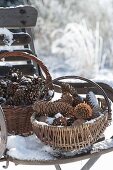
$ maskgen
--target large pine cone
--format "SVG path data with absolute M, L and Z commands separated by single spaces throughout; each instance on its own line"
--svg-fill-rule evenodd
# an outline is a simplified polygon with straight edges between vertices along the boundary
M 66 115 L 70 117 L 72 115 L 74 115 L 73 111 L 73 107 L 68 104 L 64 102 L 59 102 L 57 101 L 53 102 L 41 101 L 37 101 L 39 102 L 35 102 L 33 106 L 33 110 L 37 112 L 35 113 L 38 114 L 40 116 L 44 115 L 53 116 L 57 113 L 62 113 L 62 115 L 63 115 L 67 116 Z

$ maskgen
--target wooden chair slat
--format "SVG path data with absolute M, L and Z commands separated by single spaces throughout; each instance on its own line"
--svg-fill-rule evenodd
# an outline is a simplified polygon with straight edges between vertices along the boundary
M 38 14 L 37 10 L 32 6 L 26 5 L 24 6 L 18 6 L 14 8 L 15 7 L 5 7 L 7 8 L 1 7 L 0 10 L 0 27 L 3 28 L 3 27 L 12 28 L 28 27 L 32 27 L 36 25 L 36 23 Z
M 12 33 L 13 37 L 13 43 L 10 45 L 25 45 L 29 44 L 31 40 L 31 36 L 27 33 Z M 8 40 L 7 37 L 6 38 L 4 34 L 0 34 L 0 44 L 1 46 L 6 45 Z

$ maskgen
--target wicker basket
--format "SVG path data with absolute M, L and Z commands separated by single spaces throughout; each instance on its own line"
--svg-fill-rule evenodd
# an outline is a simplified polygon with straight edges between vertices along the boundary
M 69 151 L 73 150 L 78 151 L 86 148 L 89 147 L 99 139 L 108 125 L 111 120 L 111 111 L 109 99 L 104 91 L 99 85 L 92 81 L 88 79 L 82 77 L 74 76 L 66 76 L 64 77 L 60 77 L 56 79 L 53 80 L 53 82 L 60 82 L 60 84 L 61 84 L 60 80 L 67 79 L 78 79 L 88 82 L 86 83 L 90 83 L 97 92 L 97 94 L 101 94 L 101 95 L 99 98 L 98 96 L 100 108 L 101 106 L 102 108 L 102 114 L 97 117 L 86 122 L 78 126 L 65 126 L 59 127 L 57 126 L 40 124 L 40 123 L 36 118 L 37 114 L 35 109 L 34 108 L 35 111 L 31 118 L 33 129 L 34 132 L 41 141 L 48 145 L 49 145 L 55 149 L 57 149 L 63 151 Z M 55 85 L 54 87 L 56 92 L 60 91 L 61 93 L 61 90 L 58 90 L 59 87 Z M 83 94 L 83 90 L 85 90 L 89 91 L 90 90 L 87 86 L 85 89 L 82 89 L 82 96 Z M 39 116 L 44 115 L 44 111 L 41 111 L 41 115 L 40 113 Z M 62 110 L 58 108 L 58 112 Z M 68 110 L 68 108 L 65 109 Z M 65 108 L 63 111 L 64 112 Z M 45 113 L 46 115 L 46 110 Z
M 32 126 L 30 120 L 30 118 L 33 112 L 32 107 L 32 105 L 18 106 L 7 105 L 3 105 L 2 107 L 6 118 L 7 128 L 7 130 L 9 134 L 28 135 L 32 133 Z M 5 52 L 0 54 L 0 59 L 4 58 L 15 57 L 21 57 L 26 59 L 31 60 L 37 64 L 42 70 L 45 75 L 43 75 L 43 77 L 45 80 L 45 84 L 47 84 L 49 83 L 48 89 L 52 90 L 53 88 L 52 79 L 50 74 L 47 68 L 40 59 L 39 59 L 35 56 L 31 54 L 24 52 L 18 52 L 12 51 L 14 52 Z

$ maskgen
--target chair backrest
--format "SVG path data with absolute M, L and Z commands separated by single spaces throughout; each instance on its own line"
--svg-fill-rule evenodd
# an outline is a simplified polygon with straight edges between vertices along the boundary
M 4 0 L 4 4 L 2 0 L 2 2 L 0 2 L 0 53 L 2 53 L 8 51 L 21 51 L 33 54 L 35 54 L 35 50 L 34 45 L 32 29 L 36 24 L 38 13 L 37 9 L 33 6 L 31 5 L 29 0 L 19 0 L 11 1 L 10 0 L 6 1 L 7 0 Z M 14 60 L 14 67 L 18 69 L 19 68 L 29 73 L 30 72 L 34 73 L 34 71 L 36 71 L 40 73 L 40 69 L 36 64 L 31 62 L 31 61 L 25 59 L 17 56 L 15 59 L 15 57 L 11 57 L 5 60 L 8 62 L 13 62 Z M 8 65 L 6 66 L 1 66 L 0 69 L 0 75 L 4 75 L 8 70 L 9 69 Z M 24 62 L 21 65 L 17 63 L 21 62 L 20 61 Z M 11 6 L 9 6 L 7 5 L 11 4 Z M 10 1 L 10 2 L 11 3 L 7 2 Z M 26 61 L 26 66 L 25 64 Z

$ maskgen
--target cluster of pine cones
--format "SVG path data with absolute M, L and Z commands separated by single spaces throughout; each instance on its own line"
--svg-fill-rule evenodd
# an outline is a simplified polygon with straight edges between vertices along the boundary
M 47 89 L 43 87 L 45 87 L 45 79 L 44 79 L 41 77 L 34 75 L 35 76 L 28 75 L 24 75 L 18 70 L 11 70 L 10 73 L 0 80 L 0 104 L 10 105 L 17 106 L 24 105 L 28 105 L 32 104 L 38 99 L 43 97 L 47 91 Z M 44 91 L 43 92 L 40 90 L 44 89 Z
M 80 125 L 88 120 L 90 120 L 97 117 L 101 114 L 101 110 L 102 111 L 97 98 L 95 94 L 91 91 L 88 92 L 85 97 L 81 97 L 77 92 L 74 87 L 71 86 L 67 83 L 62 83 L 61 87 L 62 91 L 62 95 L 60 100 L 59 98 L 58 100 L 53 102 L 51 101 L 45 101 L 35 102 L 33 106 L 33 108 L 36 113 L 37 120 L 40 121 L 41 118 L 45 116 L 46 117 L 52 117 L 53 119 L 53 123 L 52 121 L 51 125 L 58 126 L 76 126 Z M 45 122 L 49 124 L 45 118 L 44 121 Z M 58 115 L 59 113 L 59 117 Z

